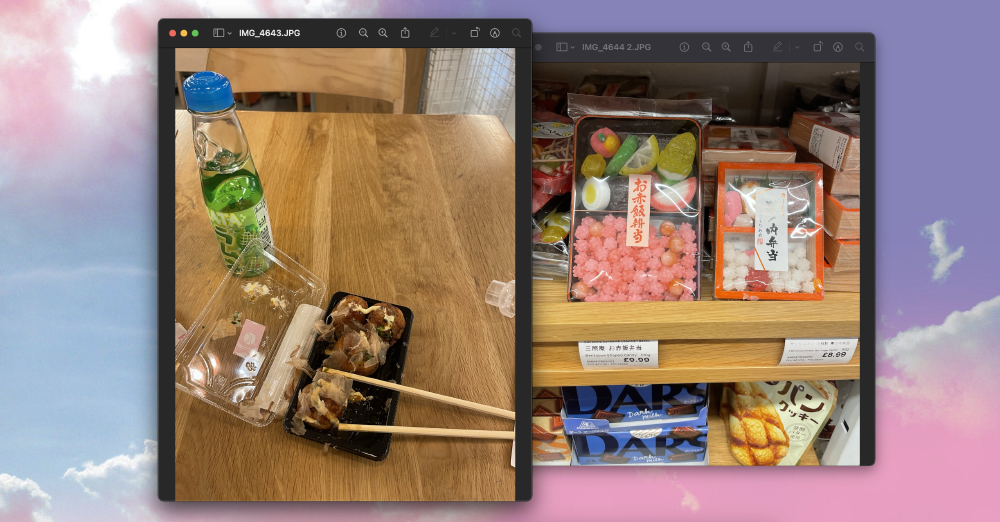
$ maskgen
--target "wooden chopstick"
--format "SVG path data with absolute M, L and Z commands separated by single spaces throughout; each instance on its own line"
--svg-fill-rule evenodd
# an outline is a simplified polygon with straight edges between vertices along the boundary
M 478 430 L 450 429 L 414 427 L 347 424 L 340 424 L 338 429 L 342 431 L 365 432 L 399 434 L 450 437 L 514 440 L 514 432 Z
M 340 374 L 347 378 L 396 391 L 408 393 L 455 406 L 469 409 L 513 420 L 515 419 L 515 412 L 439 394 L 384 381 L 337 370 L 327 368 L 323 368 L 322 371 L 328 373 Z

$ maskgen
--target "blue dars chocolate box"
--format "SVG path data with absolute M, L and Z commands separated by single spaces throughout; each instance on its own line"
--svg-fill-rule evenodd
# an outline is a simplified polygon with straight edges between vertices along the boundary
M 630 431 L 638 429 L 667 429 L 680 426 L 705 426 L 707 422 L 708 386 L 705 382 L 689 384 L 664 384 L 562 387 L 564 405 L 563 414 L 566 435 L 575 435 Z
M 583 465 L 697 465 L 705 463 L 707 452 L 707 439 L 708 427 L 681 427 L 673 429 L 651 429 L 614 432 L 573 436 L 573 463 Z

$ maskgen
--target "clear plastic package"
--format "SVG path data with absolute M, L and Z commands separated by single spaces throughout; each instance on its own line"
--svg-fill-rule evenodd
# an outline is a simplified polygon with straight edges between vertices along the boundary
M 796 159 L 796 150 L 794 145 L 778 127 L 744 127 L 709 125 L 704 130 L 702 157 L 703 167 L 703 183 L 706 206 L 715 204 L 716 183 L 719 161 L 739 162 L 794 163 Z
M 715 297 L 720 299 L 823 300 L 823 200 L 821 167 L 815 164 L 759 163 L 736 163 L 722 162 L 719 166 L 719 179 L 715 252 Z
M 586 116 L 578 119 L 575 133 L 576 155 L 573 195 L 573 227 L 571 232 L 569 300 L 588 302 L 694 300 L 699 296 L 701 228 L 700 151 L 701 126 L 691 118 Z
M 307 354 L 315 338 L 312 327 L 322 314 L 321 304 L 327 288 L 320 279 L 276 248 L 265 249 L 259 239 L 254 239 L 243 250 L 177 348 L 175 359 L 175 384 L 177 388 L 255 426 L 265 426 L 287 409 L 287 389 L 294 384 L 296 369 L 285 361 Z

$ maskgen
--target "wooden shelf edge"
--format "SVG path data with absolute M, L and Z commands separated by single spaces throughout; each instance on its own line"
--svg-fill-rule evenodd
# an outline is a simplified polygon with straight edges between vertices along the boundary
M 820 332 L 826 337 L 860 337 L 860 293 L 828 292 L 823 301 L 764 301 L 748 302 L 728 300 L 709 300 L 665 303 L 649 302 L 601 303 L 566 302 L 566 284 L 554 281 L 534 281 L 533 342 L 550 342 L 592 340 L 659 339 L 715 339 L 814 337 Z
M 533 348 L 533 386 L 613 385 L 628 384 L 658 384 L 700 382 L 722 382 L 775 380 L 860 379 L 861 345 L 847 364 L 829 365 L 778 366 L 783 350 L 783 340 L 767 340 L 716 340 L 692 342 L 674 341 L 661 341 L 659 347 L 659 368 L 651 369 L 634 368 L 630 369 L 584 370 L 580 362 L 577 343 L 534 343 Z

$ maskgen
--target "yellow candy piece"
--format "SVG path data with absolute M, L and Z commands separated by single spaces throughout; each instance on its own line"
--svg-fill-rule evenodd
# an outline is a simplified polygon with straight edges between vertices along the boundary
M 563 239 L 568 233 L 568 231 L 558 226 L 549 226 L 542 232 L 541 241 L 545 243 L 554 243 Z
M 597 177 L 601 177 L 603 174 L 606 167 L 606 160 L 599 154 L 591 154 L 586 157 L 581 167 L 581 172 L 586 178 Z

